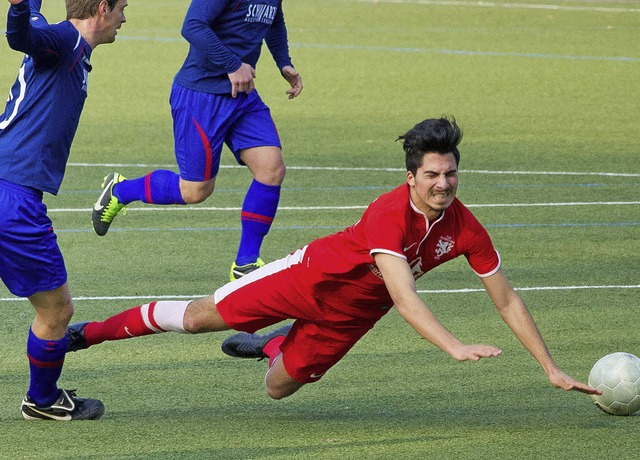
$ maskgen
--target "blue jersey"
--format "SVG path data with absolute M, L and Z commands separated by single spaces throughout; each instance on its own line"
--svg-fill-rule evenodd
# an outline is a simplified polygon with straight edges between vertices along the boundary
M 11 48 L 26 53 L 16 81 L 10 91 L 4 113 L 0 117 L 0 178 L 18 184 L 56 195 L 63 178 L 72 143 L 87 94 L 87 77 L 90 70 L 91 47 L 68 20 L 50 26 L 39 12 L 40 0 L 31 0 L 32 8 L 27 0 L 17 5 L 11 5 L 8 16 L 6 36 Z
M 190 44 L 187 58 L 175 78 L 175 83 L 193 90 L 216 94 L 231 94 L 231 84 L 227 74 L 237 71 L 244 62 L 255 68 L 259 58 L 263 41 L 266 43 L 279 69 L 291 64 L 288 46 L 287 32 L 282 9 L 282 0 L 192 0 L 183 25 L 182 35 Z

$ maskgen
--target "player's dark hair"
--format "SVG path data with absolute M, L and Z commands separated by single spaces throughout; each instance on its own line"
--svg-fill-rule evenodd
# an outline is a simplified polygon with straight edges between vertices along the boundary
M 397 141 L 402 141 L 403 146 L 405 153 L 405 160 L 407 171 L 411 171 L 415 175 L 422 162 L 424 154 L 429 153 L 437 153 L 444 154 L 453 153 L 457 165 L 459 164 L 460 154 L 457 147 L 462 139 L 463 135 L 461 128 L 456 123 L 455 117 L 442 116 L 441 118 L 435 119 L 427 119 L 417 124 L 405 134 L 398 137 Z
M 65 0 L 67 15 L 67 20 L 72 19 L 87 19 L 95 15 L 102 0 Z M 114 8 L 118 1 L 119 0 L 106 0 L 110 10 Z

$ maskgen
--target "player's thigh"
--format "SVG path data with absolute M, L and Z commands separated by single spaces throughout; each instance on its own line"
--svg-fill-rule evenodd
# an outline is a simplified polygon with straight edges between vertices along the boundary
M 297 381 L 303 383 L 311 383 L 319 380 L 336 364 L 346 355 L 362 336 L 368 332 L 374 325 L 375 321 L 363 321 L 356 325 L 355 323 L 347 327 L 300 320 L 295 322 L 281 347 L 283 363 L 288 374 Z
M 322 318 L 322 308 L 314 300 L 311 289 L 306 285 L 308 277 L 305 273 L 308 269 L 304 261 L 305 247 L 279 259 L 271 262 L 238 280 L 226 284 L 214 292 L 214 298 L 218 311 L 226 323 L 233 329 L 252 333 L 284 320 L 295 318 L 302 318 L 310 321 Z
M 55 290 L 67 282 L 67 273 L 63 257 L 57 242 L 57 237 L 53 229 L 52 223 L 46 213 L 46 208 L 42 201 L 42 195 L 27 188 L 4 182 L 0 185 L 0 277 L 9 290 L 15 295 L 21 297 L 30 297 L 37 293 Z
M 237 102 L 229 97 L 190 90 L 174 83 L 171 93 L 170 102 L 173 120 L 174 142 L 175 155 L 182 179 L 194 182 L 204 182 L 216 177 L 218 173 L 223 143 L 237 115 Z
M 225 141 L 236 157 L 237 161 L 241 164 L 245 164 L 246 156 L 245 151 L 258 147 L 275 147 L 281 150 L 281 141 L 276 126 L 269 109 L 260 98 L 256 90 L 242 99 L 242 106 L 238 111 L 238 115 L 227 135 Z

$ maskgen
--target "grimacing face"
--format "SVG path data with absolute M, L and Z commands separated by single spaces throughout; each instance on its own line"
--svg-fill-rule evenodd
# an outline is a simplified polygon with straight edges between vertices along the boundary
M 410 187 L 410 193 L 412 201 L 416 207 L 426 215 L 430 221 L 437 219 L 443 211 L 451 205 L 456 195 L 458 183 L 458 170 L 453 153 L 442 154 L 433 152 L 426 152 L 423 157 L 422 164 L 417 170 L 415 175 L 407 170 L 407 182 Z

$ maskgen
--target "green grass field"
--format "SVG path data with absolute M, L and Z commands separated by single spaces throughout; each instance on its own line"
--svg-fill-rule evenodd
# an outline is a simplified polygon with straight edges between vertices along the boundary
M 355 223 L 367 203 L 404 181 L 402 149 L 395 138 L 424 118 L 452 113 L 464 129 L 459 196 L 488 228 L 514 286 L 521 290 L 557 362 L 567 373 L 584 381 L 596 359 L 615 350 L 640 354 L 638 319 L 640 315 L 640 2 L 633 0 L 498 0 L 494 3 L 427 1 L 296 0 L 284 2 L 293 58 L 306 86 L 301 96 L 291 101 L 266 48 L 258 68 L 257 86 L 278 124 L 289 169 L 277 218 L 263 248 L 263 258 L 272 261 L 314 238 Z M 639 416 L 615 417 L 598 412 L 588 396 L 553 389 L 540 368 L 502 322 L 465 260 L 457 260 L 421 278 L 418 286 L 424 298 L 449 329 L 465 341 L 491 343 L 505 350 L 500 358 L 460 364 L 422 340 L 393 310 L 321 381 L 280 402 L 267 398 L 262 384 L 266 363 L 226 358 L 218 346 L 229 333 L 190 336 L 169 334 L 107 344 L 68 356 L 60 385 L 103 400 L 108 410 L 101 421 L 64 424 L 22 421 L 18 408 L 29 382 L 24 340 L 34 313 L 26 300 L 16 299 L 1 285 L 0 459 L 593 459 L 638 459 Z M 226 281 L 239 239 L 239 208 L 251 177 L 226 151 L 216 193 L 203 204 L 187 208 L 132 205 L 103 239 L 91 230 L 90 209 L 99 192 L 102 177 L 113 169 L 134 178 L 160 166 L 175 170 L 168 97 L 171 80 L 187 52 L 179 33 L 188 0 L 129 0 L 126 22 L 113 45 L 98 47 L 93 54 L 88 98 L 59 197 L 45 198 L 68 266 L 77 320 L 99 319 L 161 296 L 187 298 L 207 295 Z M 0 92 L 9 90 L 22 57 L 0 41 Z M 64 19 L 63 1 L 45 0 L 44 10 L 51 22 Z

